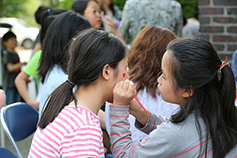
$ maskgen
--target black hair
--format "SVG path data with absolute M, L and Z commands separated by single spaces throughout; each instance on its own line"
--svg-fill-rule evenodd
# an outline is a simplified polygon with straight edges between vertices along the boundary
M 34 15 L 35 17 L 36 22 L 41 25 L 42 24 L 41 21 L 41 16 L 43 12 L 49 10 L 47 9 L 51 9 L 49 8 L 51 7 L 43 6 L 44 5 L 40 6 L 37 10 Z
M 87 30 L 80 33 L 79 34 L 72 43 L 70 60 L 68 66 L 68 80 L 55 89 L 51 95 L 47 105 L 42 115 L 39 123 L 39 127 L 43 129 L 58 115 L 60 111 L 72 101 L 74 100 L 76 106 L 77 105 L 77 101 L 73 92 L 74 83 L 78 87 L 82 86 L 86 86 L 92 83 L 98 79 L 102 75 L 103 67 L 108 63 L 112 68 L 116 69 L 119 63 L 125 56 L 125 47 L 121 41 L 117 37 L 110 35 L 107 32 L 96 30 L 92 28 Z
M 2 41 L 6 41 L 4 42 L 9 41 L 7 40 L 13 37 L 16 38 L 16 35 L 11 31 L 9 31 L 5 33 L 2 38 Z
M 14 37 L 15 39 L 16 37 L 16 35 L 11 31 L 9 31 L 5 33 L 2 38 L 2 44 L 5 49 L 4 42 L 7 42 L 9 39 Z
M 111 0 L 111 5 L 110 3 L 109 7 L 112 12 L 113 16 L 115 16 L 115 11 L 113 2 Z M 104 10 L 104 12 L 106 16 L 106 12 L 102 4 L 100 7 L 100 8 L 103 12 Z
M 186 16 L 182 13 L 183 17 L 183 25 L 184 27 L 187 23 L 187 19 Z
M 53 21 L 50 25 L 47 31 L 43 44 L 42 54 L 40 60 L 40 64 L 38 70 L 38 74 L 41 78 L 42 83 L 44 83 L 47 72 L 51 70 L 55 64 L 60 65 L 63 70 L 66 74 L 67 72 L 67 66 L 69 58 L 69 43 L 74 36 L 80 31 L 85 29 L 91 27 L 88 21 L 83 17 L 78 14 L 71 12 L 68 12 L 68 11 L 61 14 L 57 17 Z
M 71 9 L 72 11 L 80 14 L 80 15 L 84 15 L 84 12 L 87 7 L 87 5 L 89 1 L 93 1 L 99 4 L 97 0 L 75 0 L 72 5 Z
M 189 90 L 193 90 L 193 95 L 189 97 L 186 103 L 182 106 L 180 111 L 175 115 L 173 115 L 171 121 L 174 123 L 178 123 L 183 121 L 192 113 L 194 113 L 196 118 L 196 125 L 201 141 L 202 137 L 202 130 L 207 133 L 205 140 L 211 136 L 213 151 L 213 158 L 222 158 L 237 144 L 237 114 L 235 106 L 235 81 L 232 69 L 228 66 L 223 67 L 220 72 L 218 71 L 219 67 L 222 63 L 216 51 L 213 46 L 209 41 L 199 38 L 187 38 L 185 39 L 175 40 L 170 43 L 167 48 L 167 51 L 171 51 L 173 55 L 171 58 L 171 67 L 172 73 L 176 87 L 183 88 Z M 202 118 L 205 124 L 205 130 L 200 127 L 200 118 Z M 204 151 L 207 153 L 207 143 Z M 202 146 L 201 146 L 199 155 L 201 154 Z
M 40 38 L 40 42 L 43 43 L 44 38 L 46 34 L 46 32 L 49 26 L 54 19 L 60 14 L 67 11 L 68 10 L 57 8 L 53 9 L 49 9 L 45 11 L 41 14 L 41 25 Z

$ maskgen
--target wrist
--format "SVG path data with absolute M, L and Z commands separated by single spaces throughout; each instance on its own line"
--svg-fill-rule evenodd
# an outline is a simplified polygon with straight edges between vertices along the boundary
M 132 114 L 137 120 L 139 122 L 144 126 L 146 125 L 149 115 L 149 111 L 145 112 L 142 108 L 140 108 L 133 114 Z

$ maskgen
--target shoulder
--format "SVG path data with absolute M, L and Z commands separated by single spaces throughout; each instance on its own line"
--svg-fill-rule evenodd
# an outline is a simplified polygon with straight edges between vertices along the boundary
M 84 133 L 84 134 L 91 135 L 97 135 L 96 137 L 100 139 L 102 132 L 99 123 L 99 118 L 93 114 L 87 109 L 81 106 L 75 107 L 71 106 L 67 106 L 60 112 L 59 116 L 59 120 L 60 119 L 64 122 L 69 125 L 72 130 L 69 134 L 70 135 L 80 135 Z
M 181 8 L 181 4 L 178 2 L 174 0 L 171 0 L 172 7 L 173 6 L 174 6 L 178 8 Z

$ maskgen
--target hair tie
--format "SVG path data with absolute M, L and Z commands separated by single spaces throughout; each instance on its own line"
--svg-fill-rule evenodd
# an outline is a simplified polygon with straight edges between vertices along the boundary
M 52 11 L 49 9 L 46 11 L 49 13 Z
M 227 56 L 224 62 L 222 62 L 222 64 L 217 66 L 219 67 L 218 72 L 222 73 L 221 72 L 221 71 L 227 64 L 229 67 L 229 62 L 227 62 Z
M 220 81 L 222 76 L 221 71 L 227 64 L 229 67 L 229 62 L 227 62 L 227 56 L 224 62 L 223 61 L 221 65 L 217 65 L 219 68 L 217 72 L 218 81 Z
M 67 82 L 73 86 L 74 88 L 75 84 L 76 83 L 74 83 L 68 79 L 68 80 L 65 81 Z

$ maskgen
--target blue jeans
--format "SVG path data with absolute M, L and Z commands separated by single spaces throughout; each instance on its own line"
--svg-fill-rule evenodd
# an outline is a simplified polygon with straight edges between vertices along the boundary
M 19 102 L 21 101 L 21 97 L 17 89 L 16 88 L 16 87 L 12 88 L 5 88 L 4 91 L 6 95 L 6 105 L 8 105 L 12 103 Z

